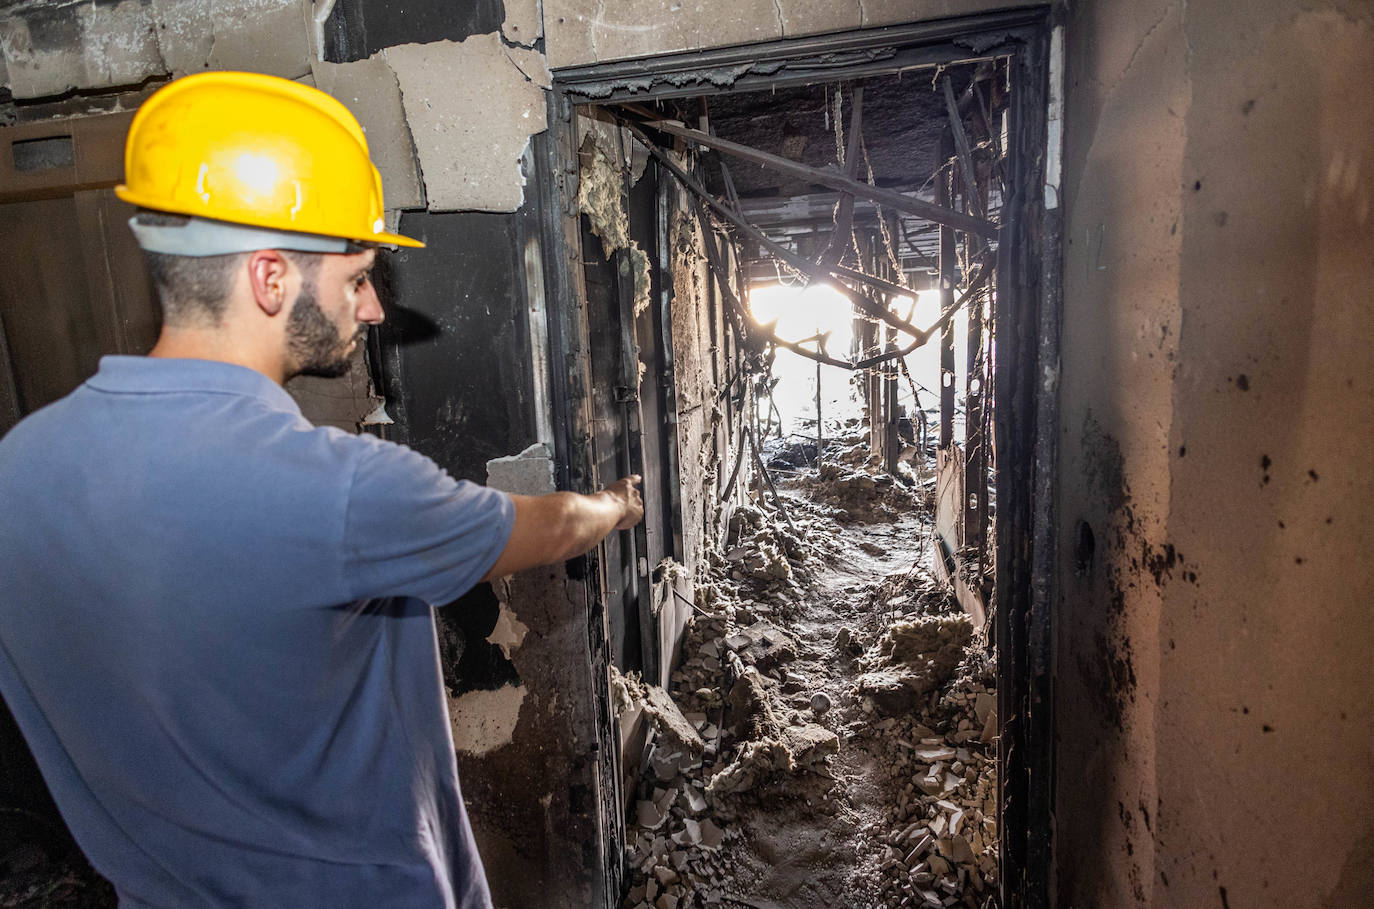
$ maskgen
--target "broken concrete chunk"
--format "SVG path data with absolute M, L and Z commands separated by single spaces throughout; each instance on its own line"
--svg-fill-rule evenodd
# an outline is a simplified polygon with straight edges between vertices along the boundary
M 710 820 L 707 819 L 702 821 L 699 828 L 701 837 L 700 844 L 707 849 L 715 849 L 720 847 L 724 840 L 724 834 L 722 830 Z
M 672 836 L 672 840 L 679 845 L 686 846 L 694 846 L 701 842 L 701 836 L 699 823 L 695 819 L 688 818 L 683 820 L 683 829 Z
M 556 491 L 553 467 L 553 454 L 547 443 L 540 442 L 530 446 L 516 455 L 492 459 L 487 462 L 487 487 L 519 495 L 540 495 Z
M 741 633 L 735 633 L 724 639 L 724 644 L 733 651 L 738 652 L 748 646 L 752 639 L 748 635 Z
M 699 756 L 705 745 L 696 729 L 683 715 L 666 690 L 658 686 L 645 686 L 645 709 L 660 738 L 660 747 L 688 755 Z
M 743 631 L 726 638 L 726 646 L 738 653 L 745 664 L 757 666 L 761 671 L 768 672 L 785 663 L 795 660 L 798 652 L 797 645 L 790 635 L 766 620 L 759 620 Z
M 639 826 L 651 830 L 659 829 L 668 816 L 659 810 L 657 805 L 652 800 L 639 800 L 636 804 L 636 816 Z
M 998 734 L 998 718 L 995 709 L 988 714 L 978 740 L 984 744 L 990 744 L 995 740 Z
M 996 702 L 995 696 L 985 691 L 975 694 L 974 713 L 979 725 L 985 724 L 990 713 L 995 710 Z
M 675 779 L 679 774 L 679 763 L 681 755 L 679 752 L 667 752 L 660 748 L 655 748 L 650 760 L 650 764 L 655 776 L 662 781 L 669 782 Z
M 699 814 L 706 810 L 707 804 L 705 799 L 697 789 L 689 786 L 683 791 L 682 800 L 686 806 L 687 811 L 693 814 Z
M 503 46 L 497 33 L 470 36 L 463 42 L 444 41 L 391 47 L 382 52 L 399 80 L 403 103 L 420 162 L 430 211 L 474 210 L 513 211 L 522 205 L 524 180 L 520 163 L 530 136 L 546 129 L 544 89 L 550 82 L 541 54 Z
M 956 756 L 956 752 L 954 748 L 946 747 L 917 747 L 914 753 L 921 760 L 928 763 L 953 760 Z

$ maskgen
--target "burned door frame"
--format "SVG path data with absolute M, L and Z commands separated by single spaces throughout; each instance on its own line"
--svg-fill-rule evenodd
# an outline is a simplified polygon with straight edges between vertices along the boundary
M 999 785 L 1002 906 L 1048 907 L 1050 900 L 1054 724 L 1050 708 L 1055 486 L 1057 381 L 1041 381 L 1041 376 L 1057 377 L 1061 290 L 1058 186 L 1047 186 L 1047 170 L 1058 167 L 1058 135 L 1050 126 L 1052 42 L 1062 50 L 1062 30 L 1044 7 L 562 69 L 554 73 L 550 121 L 555 132 L 570 129 L 573 104 L 669 99 L 847 79 L 997 56 L 1011 59 L 1011 101 L 1008 126 L 1009 196 L 1004 202 L 998 254 L 993 434 L 999 461 L 996 486 L 998 508 L 995 637 L 998 647 Z M 578 251 L 566 245 L 567 230 L 550 223 L 547 240 L 563 331 L 576 330 L 579 302 Z M 555 371 L 555 420 L 571 439 L 585 440 L 588 432 L 574 411 L 587 393 L 575 370 Z M 550 146 L 550 169 L 560 180 L 561 214 L 575 225 L 576 148 Z M 562 443 L 560 465 L 567 458 L 569 475 L 587 475 L 585 446 Z M 728 88 L 718 84 L 722 73 L 732 74 Z M 622 817 L 612 820 L 623 837 Z

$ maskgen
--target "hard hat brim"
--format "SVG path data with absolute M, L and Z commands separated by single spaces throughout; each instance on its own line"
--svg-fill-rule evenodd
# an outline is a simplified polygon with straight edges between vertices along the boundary
M 199 218 L 207 217 L 206 213 L 194 209 L 188 206 L 174 206 L 167 204 L 166 200 L 150 197 L 146 197 L 124 184 L 119 184 L 114 189 L 116 196 L 123 201 L 141 208 Z M 320 234 L 319 236 L 334 237 L 362 244 L 385 245 L 412 248 L 425 248 L 425 243 L 397 233 L 382 231 L 363 236 L 354 237 L 329 234 Z M 291 230 L 290 226 L 282 226 L 221 217 L 210 219 L 242 224 L 246 226 L 285 230 Z
M 365 242 L 412 248 L 425 248 L 426 244 L 421 241 L 395 233 L 383 232 L 369 238 L 365 238 Z

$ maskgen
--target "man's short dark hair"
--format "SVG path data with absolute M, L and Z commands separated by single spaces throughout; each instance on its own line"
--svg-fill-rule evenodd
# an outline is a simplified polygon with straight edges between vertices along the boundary
M 162 311 L 164 324 L 177 325 L 200 324 L 218 324 L 224 313 L 236 273 L 250 253 L 232 253 L 224 255 L 195 257 L 145 251 L 144 255 Z M 187 216 L 144 210 L 140 210 L 136 215 L 138 223 L 150 226 L 182 226 L 191 220 Z M 282 250 L 311 280 L 317 273 L 322 254 Z

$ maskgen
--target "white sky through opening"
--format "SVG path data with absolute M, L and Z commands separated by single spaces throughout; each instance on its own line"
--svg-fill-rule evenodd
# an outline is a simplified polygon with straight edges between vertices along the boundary
M 775 334 L 786 341 L 802 341 L 823 332 L 830 332 L 825 351 L 843 360 L 853 355 L 853 314 L 849 300 L 829 285 L 815 284 L 805 288 L 771 284 L 752 287 L 749 294 L 749 306 L 755 320 L 762 325 L 776 319 Z M 815 436 L 817 363 L 786 349 L 778 348 L 772 374 L 780 380 L 773 396 L 784 425 L 781 432 Z M 845 420 L 862 417 L 862 403 L 851 380 L 854 372 L 838 367 L 821 365 L 822 415 L 826 439 L 833 438 Z M 914 381 L 930 391 L 920 390 L 922 408 L 938 407 L 939 369 L 938 337 L 906 357 Z M 911 298 L 898 298 L 894 307 L 897 315 L 923 328 L 939 318 L 939 291 L 919 291 L 913 312 Z M 961 313 L 954 323 L 956 352 L 963 352 L 967 327 Z M 899 378 L 899 401 L 913 411 L 909 383 Z M 897 344 L 909 343 L 909 337 L 900 334 Z M 955 356 L 962 374 L 962 356 Z M 809 349 L 815 349 L 814 341 L 803 344 Z

